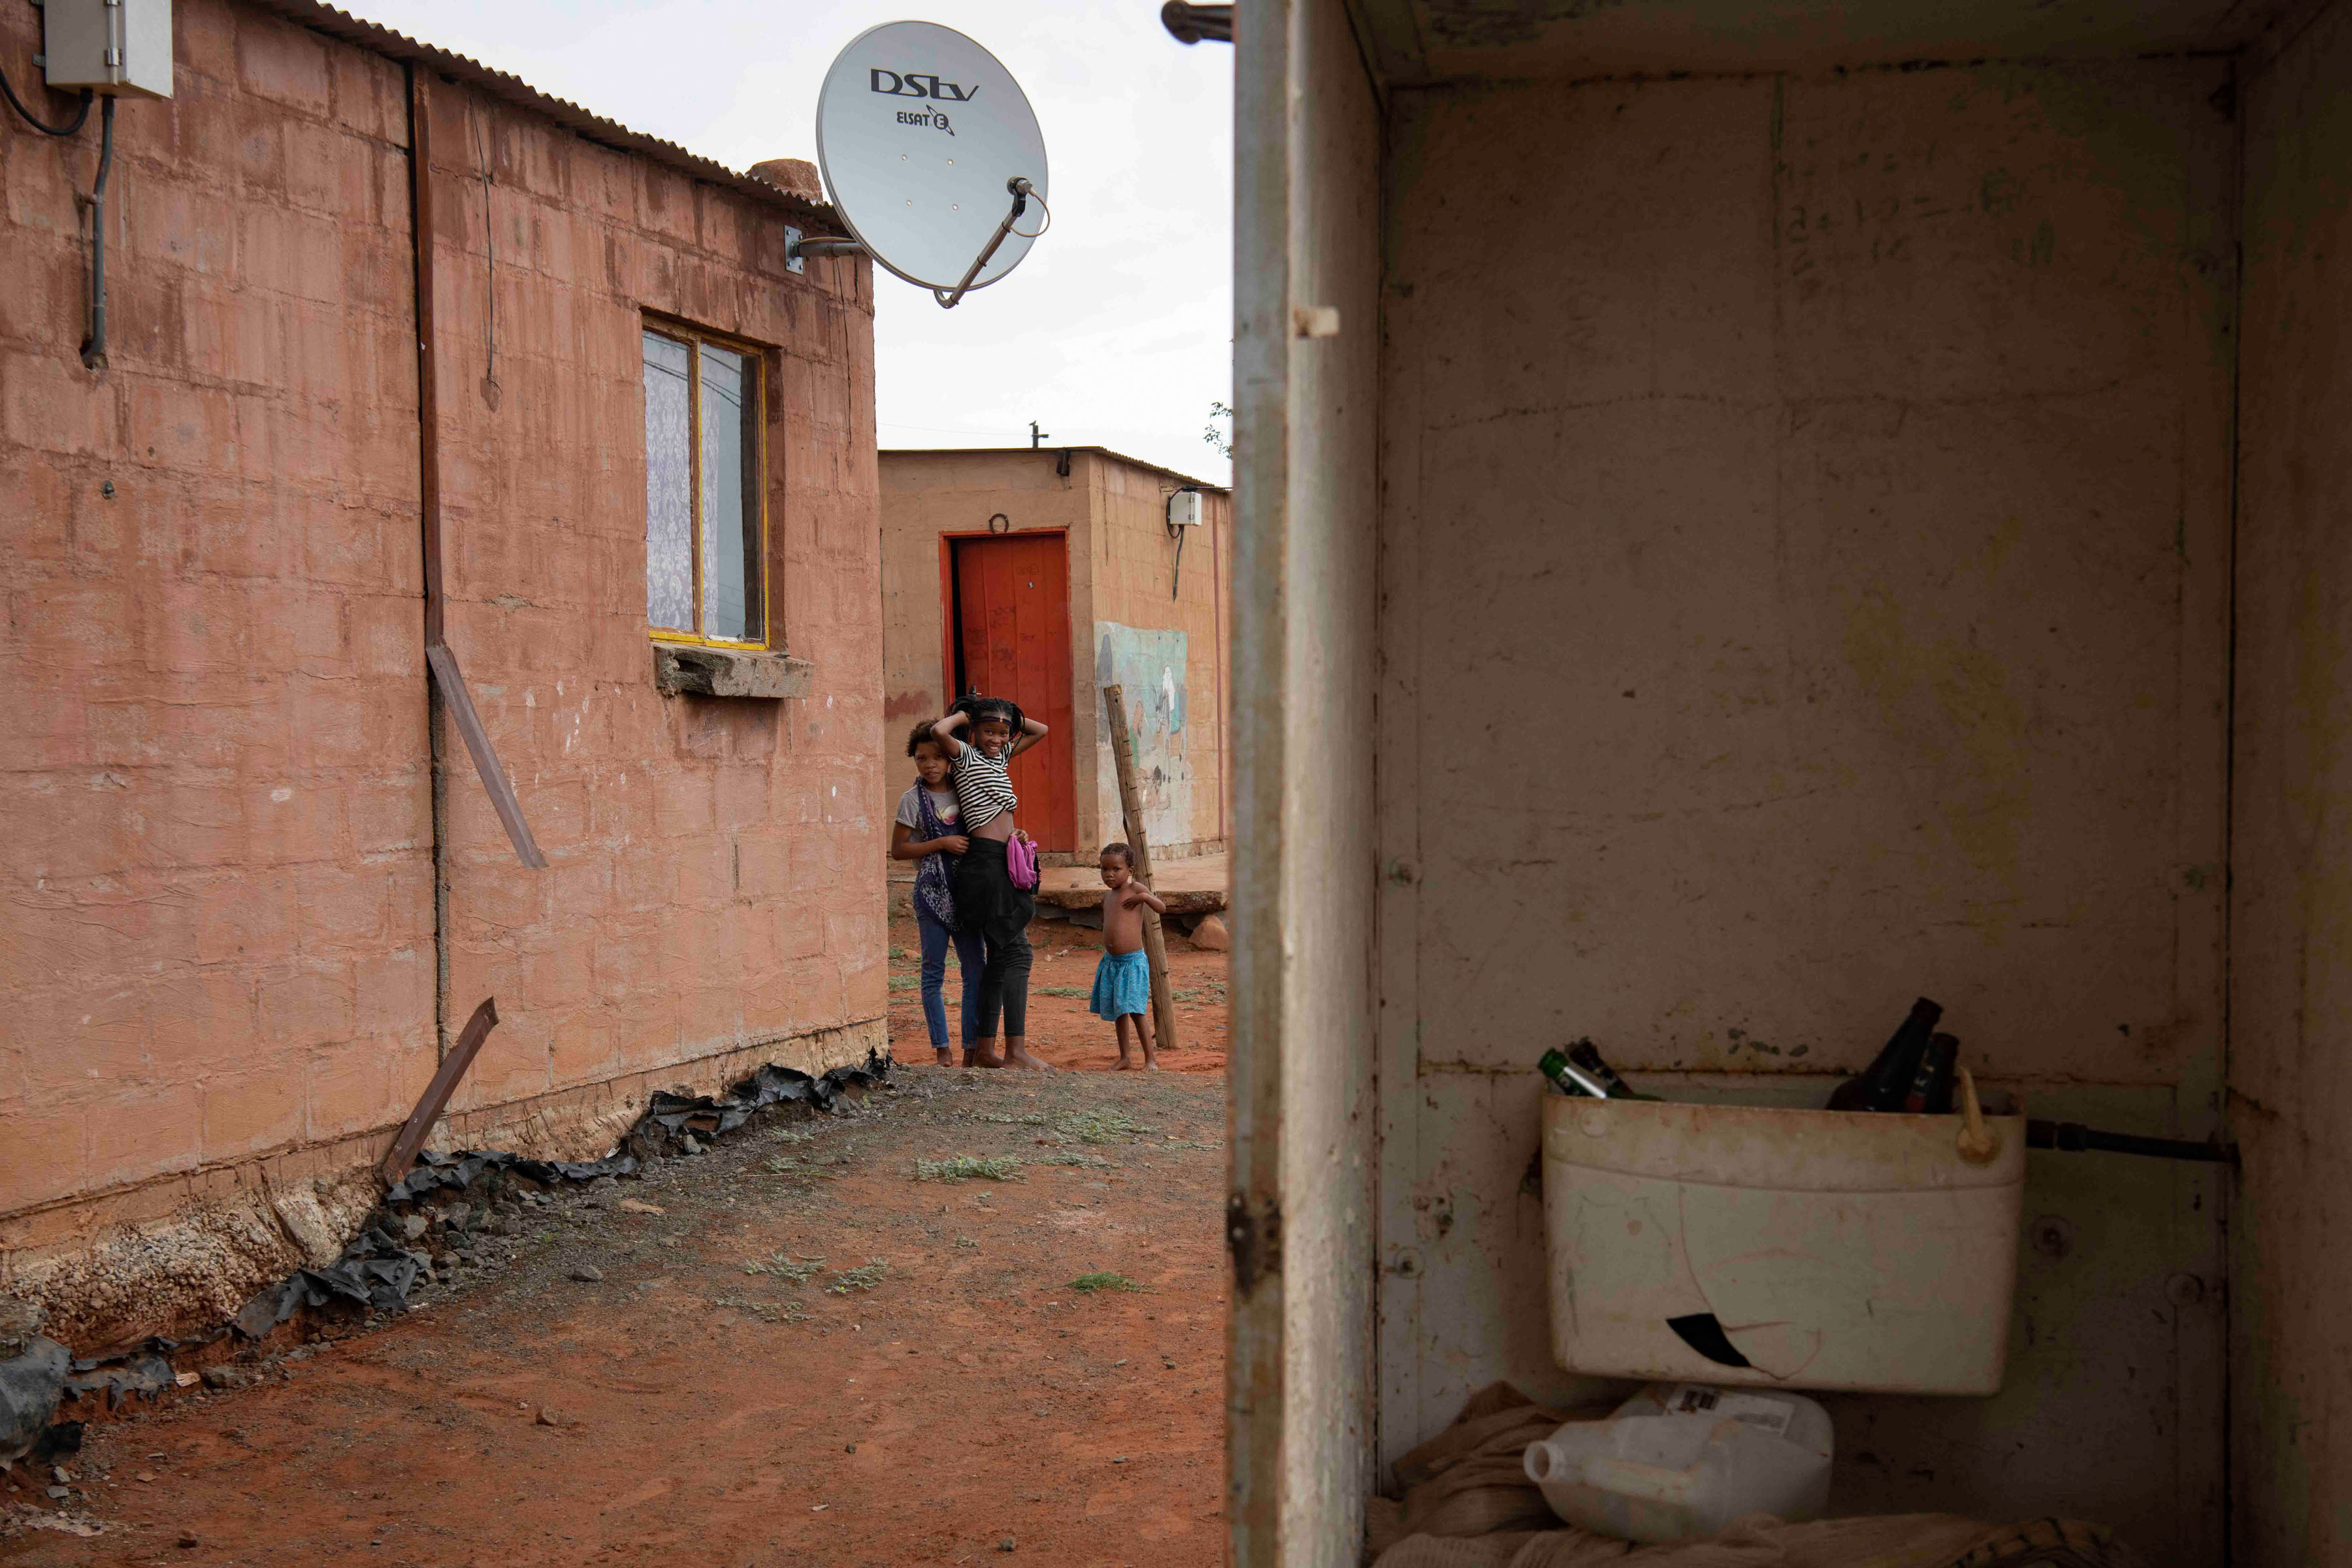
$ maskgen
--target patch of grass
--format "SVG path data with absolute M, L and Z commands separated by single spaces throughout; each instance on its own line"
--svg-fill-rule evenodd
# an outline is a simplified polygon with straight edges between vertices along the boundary
M 1113 1108 L 1069 1112 L 1059 1118 L 1055 1124 L 1059 1131 L 1085 1143 L 1097 1145 L 1131 1138 L 1156 1131 L 1153 1127 L 1136 1121 L 1122 1111 Z
M 887 952 L 887 958 L 893 961 L 901 961 L 908 957 L 908 950 L 898 946 L 889 946 Z
M 1158 1147 L 1172 1150 L 1216 1151 L 1223 1147 L 1223 1143 L 1176 1140 L 1170 1140 Z
M 970 1119 L 983 1122 L 1006 1125 L 1042 1126 L 1046 1123 L 1047 1119 L 1044 1112 L 1027 1112 L 1015 1114 L 979 1113 Z
M 919 989 L 921 982 L 919 975 L 891 975 L 888 980 L 888 989 L 892 992 L 902 992 Z
M 812 1321 L 804 1300 L 796 1299 L 781 1301 L 762 1301 L 732 1297 L 712 1298 L 709 1303 L 713 1308 L 748 1312 L 767 1323 L 800 1323 Z
M 1120 1273 L 1106 1271 L 1097 1271 L 1082 1275 L 1071 1282 L 1071 1289 L 1084 1294 L 1091 1294 L 1102 1291 L 1139 1291 L 1142 1288 L 1135 1281 Z
M 1055 1151 L 1032 1159 L 1031 1163 L 1040 1165 L 1105 1169 L 1112 1168 L 1113 1162 L 1073 1151 Z
M 959 1236 L 955 1240 L 955 1246 L 960 1248 L 977 1248 L 979 1244 L 975 1237 Z
M 793 1156 L 778 1155 L 770 1157 L 762 1163 L 762 1169 L 771 1173 L 782 1175 L 808 1173 L 800 1159 Z
M 824 1258 L 795 1258 L 788 1253 L 778 1250 L 767 1259 L 748 1261 L 743 1265 L 743 1272 L 748 1275 L 768 1275 L 781 1278 L 793 1284 L 803 1283 L 824 1268 Z
M 1023 1161 L 1008 1155 L 984 1157 L 962 1154 L 940 1161 L 917 1161 L 916 1178 L 919 1182 L 959 1182 L 970 1179 L 1002 1181 L 1016 1179 Z
M 1090 991 L 1077 987 L 1047 985 L 1033 988 L 1034 994 L 1066 998 L 1086 998 L 1091 995 Z
M 877 1287 L 887 1274 L 887 1266 L 884 1260 L 876 1258 L 856 1268 L 835 1271 L 834 1281 L 824 1287 L 828 1294 L 845 1295 L 855 1292 L 869 1292 Z

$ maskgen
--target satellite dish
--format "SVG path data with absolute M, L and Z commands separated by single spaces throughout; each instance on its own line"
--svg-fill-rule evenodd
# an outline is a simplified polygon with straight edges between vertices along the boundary
M 964 34 L 930 22 L 906 21 L 875 26 L 844 48 L 824 79 L 817 110 L 817 158 L 832 201 L 858 243 L 879 265 L 911 283 L 932 289 L 943 307 L 952 307 L 967 290 L 998 281 L 1017 265 L 1043 227 L 1024 231 L 1020 224 L 1032 202 L 1044 212 L 1048 171 L 1042 134 L 1026 96 L 1003 63 Z

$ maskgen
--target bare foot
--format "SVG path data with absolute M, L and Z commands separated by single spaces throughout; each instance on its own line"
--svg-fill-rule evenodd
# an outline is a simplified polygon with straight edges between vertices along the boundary
M 1008 1040 L 1007 1048 L 1002 1065 L 1009 1068 L 1040 1071 L 1056 1070 L 1048 1064 L 1030 1054 L 1023 1045 L 1016 1045 Z
M 997 1055 L 992 1043 L 984 1041 L 975 1046 L 966 1046 L 963 1050 L 962 1066 L 967 1068 L 1002 1068 L 1007 1065 L 1003 1058 Z
M 944 1047 L 935 1047 L 935 1065 L 941 1068 L 951 1068 L 954 1064 L 954 1058 L 950 1048 Z
M 1137 1070 L 1139 1064 L 1123 1053 L 1119 1058 L 1117 1064 L 1117 1070 Z

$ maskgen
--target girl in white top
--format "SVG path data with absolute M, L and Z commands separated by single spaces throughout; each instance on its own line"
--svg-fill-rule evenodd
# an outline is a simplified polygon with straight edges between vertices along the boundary
M 969 847 L 960 828 L 960 806 L 950 783 L 951 765 L 928 722 L 917 726 L 908 738 L 908 752 L 918 775 L 899 801 L 892 831 L 891 858 L 919 862 L 912 899 L 921 952 L 921 1004 L 937 1066 L 952 1066 L 943 994 L 946 952 L 952 942 L 962 979 L 962 1022 L 967 1058 L 971 1056 L 970 1030 L 976 1016 L 985 950 L 979 932 L 958 930 L 952 890 L 952 868 Z
M 1048 1069 L 1025 1049 L 1025 1012 L 1032 952 L 1025 931 L 1034 913 L 1034 896 L 1013 885 L 1005 847 L 1017 833 L 1017 799 L 1005 768 L 1013 757 L 1041 741 L 1048 729 L 1003 699 L 971 697 L 930 727 L 954 766 L 961 830 L 968 848 L 955 866 L 954 887 L 958 929 L 981 934 L 986 952 L 977 1007 L 967 1007 L 965 1066 Z M 993 1042 L 1002 1011 L 1006 1051 L 998 1058 Z

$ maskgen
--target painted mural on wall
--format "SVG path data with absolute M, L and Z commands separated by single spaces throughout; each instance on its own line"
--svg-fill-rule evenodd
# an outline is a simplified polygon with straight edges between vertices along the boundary
M 1155 847 L 1192 842 L 1193 768 L 1186 753 L 1187 680 L 1187 636 L 1181 631 L 1139 628 L 1099 621 L 1096 626 L 1097 688 L 1116 683 L 1122 687 L 1134 743 L 1146 834 Z M 1123 816 L 1108 723 L 1098 726 L 1098 803 L 1106 837 L 1123 834 Z

